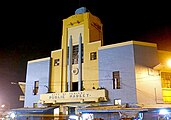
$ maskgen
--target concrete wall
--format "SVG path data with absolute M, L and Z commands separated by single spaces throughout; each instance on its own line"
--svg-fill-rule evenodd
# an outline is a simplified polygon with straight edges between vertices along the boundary
M 99 66 L 99 86 L 107 89 L 109 94 L 109 100 L 108 104 L 114 104 L 114 99 L 121 99 L 122 104 L 129 103 L 137 103 L 136 93 L 135 80 L 134 60 L 134 56 L 133 45 L 127 45 L 121 46 L 115 45 L 111 46 L 110 44 L 110 47 L 101 47 L 98 52 Z M 113 89 L 113 81 L 112 72 L 114 71 L 120 71 L 120 77 L 121 85 L 121 89 Z
M 33 103 L 37 103 L 39 100 L 40 94 L 45 93 L 49 92 L 48 91 L 50 72 L 50 57 L 46 58 L 36 60 L 30 61 L 29 61 L 27 65 L 26 84 L 25 99 L 24 107 L 33 107 Z M 39 86 L 38 93 L 37 95 L 33 95 L 34 83 L 34 81 L 39 81 Z
M 153 67 L 159 64 L 157 53 L 157 47 L 153 46 L 152 46 L 134 45 L 135 60 L 136 68 L 135 66 L 136 74 L 136 87 L 138 103 L 141 104 L 152 104 L 163 103 L 162 92 L 161 84 L 160 75 L 159 71 L 154 70 Z
M 51 92 L 61 92 L 62 90 L 62 68 L 63 70 L 62 63 L 62 49 L 58 50 L 56 50 L 51 52 L 51 64 L 52 62 L 51 67 L 51 76 L 50 85 L 49 87 Z M 56 60 L 59 59 L 59 65 L 54 65 L 55 60 Z

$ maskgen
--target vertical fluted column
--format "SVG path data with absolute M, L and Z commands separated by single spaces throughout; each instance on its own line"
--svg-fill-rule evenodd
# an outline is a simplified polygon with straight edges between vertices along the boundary
M 69 41 L 69 50 L 68 54 L 69 52 L 68 65 L 68 92 L 72 91 L 71 90 L 71 84 L 72 80 L 71 82 L 72 76 L 72 52 L 73 54 L 72 49 L 73 49 L 72 42 L 72 36 L 71 34 Z
M 79 71 L 78 76 L 78 91 L 81 91 L 82 85 L 81 87 L 82 83 L 81 85 L 82 77 L 82 36 L 80 32 L 79 41 L 79 45 L 78 58 L 78 67 Z

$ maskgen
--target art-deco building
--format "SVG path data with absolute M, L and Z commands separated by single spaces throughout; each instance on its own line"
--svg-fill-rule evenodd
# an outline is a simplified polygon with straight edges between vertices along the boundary
M 63 20 L 62 39 L 61 49 L 52 51 L 50 57 L 28 61 L 27 67 L 26 78 L 25 95 L 24 108 L 14 110 L 18 116 L 18 119 L 25 117 L 29 117 L 29 119 L 52 117 L 67 119 L 72 115 L 76 115 L 82 117 L 79 119 L 89 119 L 93 119 L 97 118 L 117 120 L 121 118 L 131 118 L 135 117 L 141 119 L 155 119 L 160 116 L 159 112 L 160 108 L 167 108 L 169 111 L 171 107 L 171 69 L 165 64 L 171 57 L 171 52 L 158 50 L 157 48 L 157 44 L 131 40 L 125 42 L 103 46 L 103 26 L 99 18 L 92 14 L 83 7 L 75 10 L 75 14 Z

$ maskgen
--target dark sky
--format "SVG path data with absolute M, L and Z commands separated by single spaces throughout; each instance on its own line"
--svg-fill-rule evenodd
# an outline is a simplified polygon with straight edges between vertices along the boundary
M 47 1 L 42 2 L 42 1 L 37 2 L 33 1 L 16 1 L 1 3 L 1 20 L 0 24 L 1 32 L 0 41 L 1 39 L 0 48 L 0 103 L 6 103 L 10 104 L 11 108 L 21 107 L 23 105 L 22 102 L 18 102 L 19 94 L 22 94 L 21 91 L 17 85 L 11 85 L 10 82 L 25 81 L 26 71 L 26 65 L 28 60 L 36 59 L 45 57 L 49 57 L 52 50 L 61 49 L 62 24 L 62 20 L 74 14 L 75 10 L 80 7 L 86 7 L 93 14 L 100 18 L 103 25 L 103 37 L 105 45 L 132 40 L 151 42 L 154 42 L 158 44 L 158 49 L 166 50 L 171 51 L 171 37 L 170 4 L 163 1 L 147 2 L 142 1 L 134 2 L 129 1 L 125 2 L 125 1 L 116 2 L 112 0 L 65 0 L 59 1 L 57 0 L 53 2 Z

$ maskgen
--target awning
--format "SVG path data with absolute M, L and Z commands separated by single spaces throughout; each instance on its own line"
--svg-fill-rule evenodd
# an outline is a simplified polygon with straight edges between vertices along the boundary
M 51 111 L 57 107 L 46 107 L 44 108 L 23 108 L 11 109 L 11 111 L 18 113 L 46 113 L 50 111 Z
M 18 84 L 21 89 L 23 93 L 24 95 L 25 93 L 25 89 L 26 83 L 24 82 L 18 82 Z
M 80 108 L 76 109 L 78 110 L 78 112 L 88 113 L 103 112 L 103 113 L 106 112 L 144 112 L 148 111 L 148 109 L 142 108 L 125 108 L 124 106 L 124 108 L 117 106 L 96 106 L 94 107 Z

